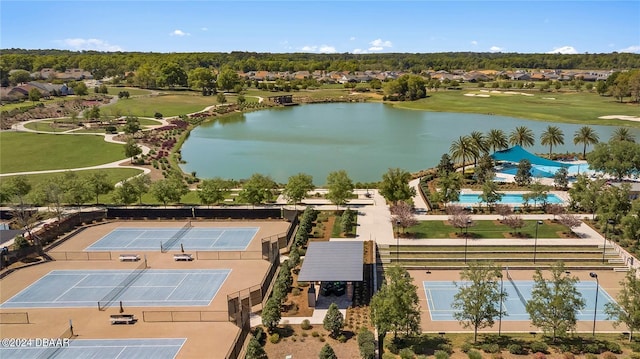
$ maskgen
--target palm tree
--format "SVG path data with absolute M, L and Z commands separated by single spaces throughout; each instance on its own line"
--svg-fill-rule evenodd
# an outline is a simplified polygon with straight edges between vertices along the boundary
M 453 142 L 450 147 L 451 156 L 454 161 L 458 161 L 462 162 L 462 173 L 464 177 L 465 166 L 465 162 L 473 157 L 474 149 L 470 137 L 466 136 L 460 136 L 458 140 Z
M 499 129 L 491 129 L 487 136 L 487 145 L 492 148 L 494 153 L 498 150 L 506 149 L 508 146 L 508 141 L 506 135 L 503 130 Z
M 610 141 L 622 141 L 635 142 L 635 136 L 629 132 L 629 129 L 624 127 L 618 127 L 613 133 L 610 139 Z
M 489 147 L 486 139 L 483 133 L 479 131 L 472 131 L 469 137 L 471 143 L 473 148 L 473 154 L 472 154 L 474 161 L 474 167 L 477 166 L 477 158 L 482 154 L 488 153 Z
M 574 145 L 583 144 L 583 159 L 586 158 L 586 149 L 588 145 L 596 145 L 599 141 L 599 137 L 597 133 L 589 126 L 584 126 L 575 132 L 573 140 Z
M 555 145 L 560 145 L 564 144 L 564 135 L 562 131 L 559 127 L 555 126 L 548 126 L 546 130 L 541 134 L 541 145 L 550 145 L 549 155 L 549 159 L 551 159 L 552 147 Z
M 512 145 L 518 145 L 522 147 L 533 146 L 535 142 L 535 138 L 533 133 L 530 129 L 525 126 L 518 126 L 510 133 L 509 138 L 509 143 Z

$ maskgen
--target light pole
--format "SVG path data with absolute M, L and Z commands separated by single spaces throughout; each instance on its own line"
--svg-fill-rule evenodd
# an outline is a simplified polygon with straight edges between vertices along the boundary
M 467 256 L 468 238 L 468 228 L 471 223 L 472 223 L 471 219 L 467 219 L 465 227 L 465 246 L 464 255 L 464 259 L 465 265 L 467 262 Z
M 615 223 L 613 219 L 608 219 L 605 225 L 604 237 L 603 246 L 602 263 L 604 264 L 605 262 L 606 246 L 608 227 L 608 225 L 611 224 L 613 225 Z
M 539 225 L 543 224 L 543 222 L 542 220 L 538 220 L 536 223 L 535 231 L 534 250 L 533 262 L 535 265 L 536 261 L 537 245 L 538 233 L 538 229 Z
M 499 318 L 499 336 L 501 336 L 501 325 L 502 321 L 503 305 L 503 277 L 502 272 L 499 273 L 500 283 L 500 299 Z
M 396 251 L 396 258 L 398 264 L 399 262 L 399 244 L 400 226 L 400 222 L 398 219 L 396 222 L 397 235 L 396 240 L 397 240 Z
M 590 277 L 595 278 L 596 282 L 596 293 L 594 310 L 593 325 L 592 336 L 595 336 L 596 321 L 597 309 L 597 304 L 599 288 L 599 284 L 598 277 L 597 273 L 593 272 L 589 272 Z

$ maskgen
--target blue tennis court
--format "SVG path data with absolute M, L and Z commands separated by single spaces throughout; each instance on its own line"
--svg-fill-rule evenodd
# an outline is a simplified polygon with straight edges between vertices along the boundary
M 454 314 L 454 310 L 451 306 L 458 289 L 452 281 L 424 281 L 423 285 L 425 292 L 429 309 L 431 320 L 436 321 L 455 321 Z M 503 305 L 507 315 L 502 317 L 502 320 L 509 321 L 529 321 L 530 317 L 525 308 L 526 302 L 531 299 L 531 295 L 534 282 L 517 280 L 512 282 L 509 280 L 504 280 L 503 288 L 507 295 L 504 299 Z M 576 283 L 577 290 L 582 294 L 586 304 L 585 308 L 578 312 L 577 320 L 593 320 L 593 316 L 595 307 L 596 289 L 596 282 L 585 281 Z M 598 287 L 598 292 L 597 309 L 596 316 L 597 320 L 608 320 L 604 310 L 605 304 L 611 302 L 616 302 L 602 287 Z M 460 281 L 458 285 L 464 285 L 469 282 Z
M 143 359 L 147 358 L 168 359 L 174 359 L 187 339 L 181 338 L 162 338 L 160 339 L 78 339 L 70 340 L 60 347 L 46 347 L 41 344 L 30 347 L 12 348 L 0 347 L 0 357 L 4 359 L 33 359 L 46 357 L 47 358 L 54 357 L 58 359 L 97 358 L 111 359 L 120 358 L 138 358 Z
M 260 228 L 254 227 L 198 228 L 133 228 L 127 227 L 115 229 L 85 249 L 87 251 L 147 250 L 160 250 L 162 244 L 164 251 L 171 250 L 181 250 L 181 243 L 185 250 L 220 251 L 245 250 Z
M 72 307 L 96 307 L 99 301 L 116 306 L 120 300 L 127 306 L 141 307 L 158 306 L 205 306 L 209 305 L 230 273 L 231 269 L 173 270 L 148 269 L 135 271 L 125 270 L 54 270 L 0 305 L 0 308 L 49 308 Z M 139 275 L 131 277 L 134 272 Z M 123 283 L 130 280 L 130 283 Z

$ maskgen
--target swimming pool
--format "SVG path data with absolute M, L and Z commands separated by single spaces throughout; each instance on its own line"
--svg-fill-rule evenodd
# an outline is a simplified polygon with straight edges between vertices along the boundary
M 496 203 L 505 204 L 523 204 L 523 195 L 521 194 L 503 193 L 502 199 Z M 458 203 L 465 204 L 474 204 L 482 202 L 478 194 L 461 194 Z M 554 194 L 547 194 L 547 203 L 552 204 L 561 204 L 565 202 Z M 531 201 L 529 201 L 530 204 L 535 204 Z

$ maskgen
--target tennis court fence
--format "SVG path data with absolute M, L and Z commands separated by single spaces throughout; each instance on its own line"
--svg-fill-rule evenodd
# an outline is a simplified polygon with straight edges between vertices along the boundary
M 143 311 L 143 321 L 146 322 L 228 322 L 228 312 L 222 311 Z
M 240 260 L 244 259 L 251 260 L 258 260 L 262 259 L 262 252 L 258 251 L 196 251 L 196 259 L 201 260 Z
M 28 312 L 7 312 L 5 313 L 0 313 L 0 324 L 30 324 Z
M 95 252 L 73 251 L 68 251 L 60 252 L 56 251 L 52 251 L 47 254 L 56 261 L 61 261 L 88 260 L 86 261 L 95 260 L 103 260 L 107 261 L 112 260 L 112 252 Z
M 133 283 L 148 269 L 146 255 L 144 259 L 139 266 L 120 283 L 111 290 L 102 300 L 98 301 L 98 310 L 103 311 L 110 306 L 121 293 L 133 284 Z

